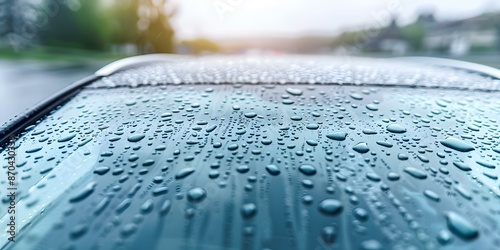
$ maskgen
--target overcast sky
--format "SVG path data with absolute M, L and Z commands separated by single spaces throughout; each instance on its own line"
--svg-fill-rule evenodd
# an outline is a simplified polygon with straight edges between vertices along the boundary
M 379 26 L 388 20 L 387 15 L 396 14 L 400 22 L 405 23 L 415 19 L 420 10 L 427 9 L 433 9 L 438 20 L 466 18 L 488 11 L 500 10 L 500 0 L 352 0 L 348 1 L 342 0 L 171 0 L 172 4 L 177 6 L 177 14 L 172 22 L 176 30 L 178 39 L 187 39 L 199 37 L 219 38 L 229 37 L 313 34 L 335 34 L 343 29 L 356 27 Z

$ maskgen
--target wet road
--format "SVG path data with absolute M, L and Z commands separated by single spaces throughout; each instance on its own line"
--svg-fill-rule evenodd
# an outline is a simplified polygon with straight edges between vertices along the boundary
M 73 62 L 55 62 L 27 60 L 6 60 L 0 59 L 0 125 L 15 116 L 73 82 L 87 76 L 109 62 L 105 61 Z

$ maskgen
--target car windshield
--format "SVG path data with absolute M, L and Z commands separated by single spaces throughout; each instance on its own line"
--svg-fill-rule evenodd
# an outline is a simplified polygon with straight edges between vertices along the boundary
M 0 239 L 0 246 L 6 249 L 138 249 L 342 249 L 485 249 L 496 244 L 497 236 L 491 223 L 497 223 L 499 192 L 498 183 L 499 127 L 498 79 L 463 70 L 444 67 L 434 67 L 406 61 L 379 62 L 375 59 L 357 59 L 348 64 L 329 57 L 287 56 L 264 58 L 216 57 L 188 58 L 152 63 L 117 72 L 93 81 L 73 98 L 21 132 L 0 149 L 2 160 L 15 152 L 15 165 L 8 164 L 3 167 L 17 169 L 16 202 L 12 204 L 10 192 L 1 201 L 17 214 L 13 221 L 6 210 L 0 222 L 19 231 L 18 235 L 7 230 Z M 0 190 L 11 192 L 9 182 L 2 180 Z

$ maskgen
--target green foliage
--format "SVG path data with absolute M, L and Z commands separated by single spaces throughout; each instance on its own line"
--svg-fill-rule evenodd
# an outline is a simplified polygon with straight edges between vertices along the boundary
M 424 38 L 426 34 L 425 30 L 426 30 L 423 23 L 417 21 L 402 28 L 403 35 L 410 44 L 414 51 L 419 51 L 423 50 L 424 44 Z
M 170 20 L 175 12 L 165 9 L 168 5 L 168 0 L 145 0 L 142 2 L 142 8 L 146 10 L 146 14 L 139 15 L 139 24 L 144 24 L 139 26 L 139 48 L 141 53 L 147 53 L 151 52 L 160 53 L 173 53 L 175 50 L 175 46 L 173 41 L 174 33 L 173 29 L 170 24 Z
M 176 50 L 173 41 L 174 33 L 169 21 L 173 15 L 172 11 L 167 11 L 168 1 L 145 0 L 141 1 L 135 0 L 114 0 L 106 1 L 106 7 L 103 0 L 81 0 L 72 5 L 60 4 L 57 14 L 49 19 L 48 23 L 39 34 L 42 45 L 97 50 L 108 50 L 112 45 L 135 44 L 141 53 L 172 53 Z
M 107 48 L 107 33 L 108 29 L 107 24 L 104 20 L 103 15 L 100 10 L 99 0 L 85 0 L 78 4 L 69 6 L 61 3 L 57 12 L 53 17 L 49 17 L 47 25 L 44 26 L 40 32 L 40 39 L 43 45 L 52 46 L 57 46 L 88 49 L 95 50 L 103 50 Z
M 118 2 L 114 2 L 111 6 L 107 8 L 106 13 L 107 18 L 106 20 L 109 24 L 109 32 L 110 36 L 109 38 L 111 43 L 116 44 L 137 43 L 139 34 L 137 27 L 137 24 L 139 19 L 138 10 L 140 6 L 139 1 L 135 0 L 122 0 Z

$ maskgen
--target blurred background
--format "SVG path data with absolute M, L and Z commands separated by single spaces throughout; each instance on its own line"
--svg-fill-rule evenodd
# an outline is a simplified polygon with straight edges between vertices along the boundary
M 147 53 L 206 54 L 317 54 L 343 56 L 389 57 L 418 55 L 451 58 L 479 63 L 500 68 L 500 0 L 368 0 L 346 1 L 316 0 L 0 0 L 0 124 L 65 86 L 91 73 L 110 62 L 122 58 Z

